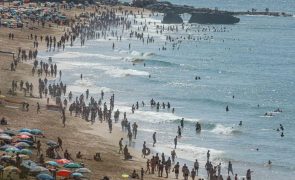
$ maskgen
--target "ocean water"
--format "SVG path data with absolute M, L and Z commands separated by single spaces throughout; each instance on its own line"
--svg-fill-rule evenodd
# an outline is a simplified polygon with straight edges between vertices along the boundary
M 91 96 L 98 100 L 102 89 L 106 94 L 106 100 L 108 104 L 111 93 L 115 93 L 115 106 L 122 112 L 127 112 L 127 117 L 129 121 L 138 123 L 139 127 L 138 137 L 133 145 L 140 150 L 145 139 L 149 148 L 152 146 L 152 132 L 157 131 L 157 143 L 155 148 L 151 148 L 153 153 L 162 152 L 169 156 L 173 146 L 173 139 L 177 133 L 177 127 L 180 123 L 181 118 L 185 119 L 183 135 L 179 140 L 176 152 L 179 161 L 187 163 L 191 167 L 195 159 L 200 160 L 201 174 L 206 174 L 204 169 L 207 149 L 211 149 L 211 159 L 214 165 L 222 162 L 222 174 L 227 174 L 226 166 L 231 159 L 234 171 L 241 177 L 245 176 L 247 168 L 253 170 L 253 179 L 257 180 L 272 179 L 293 179 L 295 172 L 295 129 L 294 116 L 295 98 L 294 94 L 295 84 L 295 53 L 294 49 L 295 35 L 295 17 L 240 16 L 241 22 L 235 25 L 186 25 L 183 31 L 179 25 L 179 33 L 165 31 L 162 35 L 155 32 L 155 26 L 151 23 L 148 35 L 155 37 L 155 43 L 147 44 L 129 37 L 125 32 L 121 42 L 112 37 L 105 39 L 87 40 L 85 47 L 80 47 L 78 40 L 73 47 L 69 47 L 63 52 L 41 52 L 41 58 L 52 56 L 53 60 L 63 72 L 62 80 L 75 95 L 79 95 L 89 89 Z M 226 9 L 243 9 L 251 6 L 244 2 L 245 6 L 235 1 L 181 1 L 171 0 L 171 2 L 193 5 L 199 4 L 205 7 L 211 7 L 218 2 L 219 7 Z M 262 8 L 265 1 L 266 6 L 288 11 L 294 10 L 292 1 L 278 1 L 263 0 L 254 4 Z M 165 45 L 166 35 L 177 37 L 190 35 L 195 38 L 202 37 L 197 41 L 185 39 L 173 51 L 172 42 Z M 156 102 L 168 102 L 176 109 L 173 115 L 170 110 L 162 109 L 158 112 L 149 106 L 149 102 L 153 97 Z M 136 20 L 160 23 L 161 16 L 138 18 Z M 137 102 L 144 101 L 147 106 L 141 107 L 132 114 L 131 106 Z M 273 111 L 280 107 L 284 112 L 275 114 L 271 117 L 265 117 L 264 113 Z M 203 129 L 200 134 L 195 134 L 195 122 L 200 122 Z M 279 124 L 283 124 L 285 137 L 280 137 L 280 132 L 273 130 L 278 128 Z M 272 167 L 265 166 L 268 160 L 272 161 Z M 115 50 L 111 50 L 113 41 L 116 45 Z M 159 50 L 163 46 L 167 47 L 166 51 Z M 214 28 L 225 32 L 213 32 Z M 195 80 L 195 76 L 200 76 L 202 80 Z M 230 112 L 224 111 L 228 104 Z M 239 121 L 243 121 L 243 126 L 238 126 Z M 99 122 L 94 124 L 99 130 Z M 131 51 L 127 48 L 131 42 Z M 80 80 L 81 72 L 84 78 Z M 187 14 L 183 19 L 188 20 Z M 133 65 L 132 60 L 138 61 Z M 133 28 L 138 29 L 135 24 Z

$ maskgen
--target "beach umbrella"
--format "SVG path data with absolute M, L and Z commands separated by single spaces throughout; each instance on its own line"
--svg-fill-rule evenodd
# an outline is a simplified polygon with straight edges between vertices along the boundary
M 31 134 L 38 135 L 43 135 L 43 132 L 41 130 L 37 129 L 32 129 L 31 132 Z
M 92 173 L 91 170 L 90 170 L 87 168 L 78 168 L 80 169 L 76 169 L 75 172 L 82 173 Z
M 32 155 L 32 151 L 28 149 L 22 149 L 22 151 L 21 149 L 19 153 L 22 154 L 28 155 Z
M 75 172 L 76 173 L 72 173 L 71 176 L 72 177 L 76 178 L 83 177 L 83 174 Z
M 23 159 L 21 160 L 27 160 L 31 158 L 27 155 L 23 154 L 19 154 L 19 157 Z M 16 156 L 12 157 L 15 159 L 16 159 Z
M 21 139 L 30 139 L 31 137 L 32 136 L 24 135 L 18 135 L 17 137 Z
M 36 176 L 37 180 L 54 180 L 54 178 L 50 175 L 42 173 L 40 173 L 40 174 Z
M 57 142 L 50 140 L 46 143 L 48 146 L 54 147 L 58 147 L 59 146 Z
M 48 172 L 50 171 L 46 168 L 41 166 L 30 166 L 32 167 L 28 170 L 32 173 L 37 173 L 44 172 Z
M 20 171 L 17 167 L 13 166 L 8 166 L 4 168 L 3 171 L 6 172 L 15 172 L 19 173 Z
M 9 152 L 16 153 L 20 151 L 18 148 L 14 147 L 9 147 L 11 148 L 7 148 L 5 151 L 5 152 Z
M 15 141 L 18 142 L 24 142 L 32 146 L 34 143 L 33 141 L 26 139 L 22 139 Z
M 63 164 L 61 165 L 66 164 L 67 164 L 71 162 L 70 160 L 64 159 L 59 159 L 55 161 L 59 164 Z
M 12 137 L 6 134 L 0 134 L 0 139 L 3 140 L 12 140 Z
M 6 144 L 2 146 L 1 145 L 0 150 L 4 150 L 4 151 L 8 148 L 14 148 L 14 146 Z
M 10 136 L 14 136 L 18 133 L 16 131 L 12 130 L 7 129 L 9 130 L 4 130 L 4 133 Z
M 17 135 L 25 135 L 33 137 L 32 136 L 34 135 L 28 132 L 21 132 Z
M 45 165 L 46 164 L 51 166 L 58 167 L 59 166 L 57 162 L 53 161 L 46 161 Z
M 32 147 L 31 146 L 31 145 L 25 142 L 18 142 L 20 143 L 16 143 L 14 146 L 18 148 Z
M 66 168 L 81 168 L 82 166 L 80 164 L 76 163 L 68 163 L 63 166 Z
M 31 133 L 31 129 L 25 128 L 23 128 L 18 131 L 20 132 L 27 132 Z
M 66 177 L 70 176 L 71 172 L 71 171 L 63 169 L 64 170 L 59 170 L 56 174 L 57 176 Z
M 2 155 L 0 159 L 4 161 L 7 160 L 9 160 L 13 157 L 9 155 L 4 155 L 3 157 Z
M 29 169 L 30 169 L 37 166 L 37 165 L 34 161 L 30 160 L 23 160 L 21 164 L 21 166 L 25 167 Z

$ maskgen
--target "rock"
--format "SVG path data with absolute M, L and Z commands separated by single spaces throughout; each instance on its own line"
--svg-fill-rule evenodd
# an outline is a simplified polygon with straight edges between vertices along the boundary
M 137 7 L 143 8 L 147 6 L 152 4 L 156 4 L 157 2 L 157 0 L 133 0 L 132 2 L 132 6 Z
M 165 13 L 163 19 L 162 23 L 165 24 L 181 24 L 183 23 L 183 19 L 181 18 L 179 14 L 172 12 L 167 12 L 169 13 Z
M 239 22 L 240 20 L 239 18 L 235 17 L 229 13 L 215 12 L 198 12 L 196 13 L 192 13 L 192 15 L 189 21 L 189 23 L 209 24 L 234 24 Z

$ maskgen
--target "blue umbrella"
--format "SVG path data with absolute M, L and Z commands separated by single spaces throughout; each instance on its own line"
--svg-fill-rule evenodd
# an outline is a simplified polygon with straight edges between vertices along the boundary
M 38 175 L 37 176 L 37 180 L 53 180 L 55 179 L 51 176 L 47 174 L 41 173 Z
M 74 177 L 83 177 L 83 174 L 75 172 L 76 173 L 72 173 L 71 176 Z
M 18 131 L 20 132 L 27 132 L 31 133 L 31 129 L 25 128 L 23 128 Z
M 59 166 L 58 163 L 57 163 L 54 161 L 47 161 L 46 164 L 56 167 Z
M 21 166 L 25 167 L 29 169 L 30 169 L 37 166 L 37 165 L 34 161 L 28 160 L 23 160 L 21 164 Z
M 32 146 L 34 143 L 33 141 L 29 140 L 21 139 L 23 140 L 18 140 L 15 142 L 24 142 Z
M 31 132 L 31 134 L 38 135 L 42 135 L 43 133 L 41 130 L 37 129 L 32 129 Z

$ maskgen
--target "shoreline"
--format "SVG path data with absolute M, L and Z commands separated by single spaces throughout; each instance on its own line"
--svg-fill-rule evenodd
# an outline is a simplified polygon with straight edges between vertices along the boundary
M 99 179 L 103 176 L 108 176 L 111 178 L 121 178 L 122 173 L 131 173 L 133 169 L 137 169 L 138 174 L 141 167 L 146 168 L 145 162 L 147 160 L 141 158 L 141 153 L 131 147 L 129 152 L 134 156 L 134 160 L 130 161 L 126 161 L 122 160 L 122 156 L 118 154 L 118 142 L 121 136 L 125 139 L 126 135 L 119 128 L 115 126 L 112 134 L 108 133 L 106 122 L 102 124 L 98 123 L 93 126 L 85 122 L 80 118 L 71 117 L 67 111 L 66 129 L 61 126 L 60 112 L 45 110 L 46 99 L 23 97 L 23 92 L 17 91 L 17 96 L 11 96 L 7 95 L 12 80 L 22 81 L 28 81 L 33 84 L 34 88 L 33 95 L 37 98 L 38 77 L 31 75 L 32 60 L 22 63 L 18 63 L 15 71 L 9 71 L 10 63 L 12 58 L 1 54 L 1 58 L 0 67 L 1 65 L 0 78 L 1 94 L 8 97 L 4 98 L 11 102 L 5 101 L 5 107 L 0 107 L 1 117 L 6 117 L 8 121 L 8 125 L 0 127 L 1 129 L 12 128 L 12 129 L 27 128 L 38 128 L 45 132 L 46 138 L 40 139 L 42 143 L 42 150 L 45 155 L 45 141 L 50 139 L 54 141 L 57 137 L 61 137 L 64 141 L 63 146 L 67 148 L 74 158 L 75 153 L 79 150 L 86 158 L 83 162 L 85 166 L 92 170 L 93 174 L 92 179 Z M 15 34 L 14 40 L 9 40 L 6 47 L 0 50 L 7 51 L 16 52 L 18 47 L 26 47 L 26 49 L 33 49 L 33 42 L 25 37 L 32 33 L 39 35 L 44 34 L 54 35 L 58 37 L 62 34 L 65 27 L 40 29 L 36 31 L 27 29 L 12 29 L 0 27 L 0 42 L 5 42 L 10 31 Z M 13 102 L 27 102 L 31 105 L 29 112 L 22 112 L 21 105 L 17 105 Z M 103 162 L 93 162 L 92 157 L 90 157 L 97 152 L 101 152 Z M 37 101 L 41 103 L 41 113 L 37 114 L 35 110 Z M 46 51 L 45 44 L 41 43 L 38 50 Z M 160 179 L 160 178 L 150 174 L 147 179 Z M 98 132 L 95 126 L 98 124 L 101 131 Z M 73 17 L 74 12 L 66 12 Z M 33 159 L 38 159 L 34 154 Z M 42 78 L 46 77 L 43 74 Z

